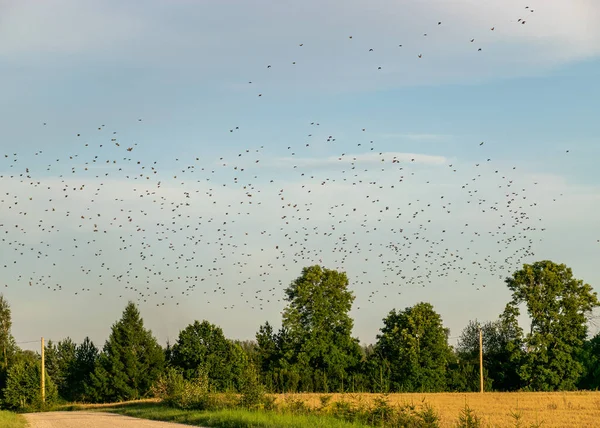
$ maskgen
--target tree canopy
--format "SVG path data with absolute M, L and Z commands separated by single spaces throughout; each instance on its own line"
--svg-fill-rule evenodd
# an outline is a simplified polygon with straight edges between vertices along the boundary
M 385 317 L 374 344 L 361 345 L 352 335 L 353 322 L 350 313 L 354 299 L 346 273 L 315 266 L 306 267 L 285 290 L 286 304 L 278 331 L 269 321 L 260 325 L 253 341 L 228 340 L 220 327 L 207 321 L 195 321 L 181 330 L 176 342 L 163 349 L 147 329 L 136 305 L 129 302 L 100 351 L 87 336 L 79 345 L 69 338 L 46 342 L 46 396 L 49 403 L 58 397 L 68 401 L 109 402 L 141 398 L 159 390 L 167 378 L 178 379 L 181 394 L 203 391 L 241 393 L 247 406 L 254 406 L 263 392 L 378 392 L 479 391 L 479 328 L 483 331 L 483 366 L 486 391 L 543 391 L 600 388 L 600 333 L 588 339 L 588 323 L 599 302 L 590 285 L 574 278 L 570 268 L 547 260 L 523 266 L 504 282 L 513 295 L 498 318 L 488 321 L 470 320 L 462 331 L 455 350 L 448 344 L 449 330 L 444 326 L 442 318 L 430 303 L 422 302 L 401 310 L 393 309 Z M 20 349 L 10 332 L 11 314 L 8 302 L 0 294 L 0 407 L 23 410 L 40 408 L 40 356 L 36 352 Z M 525 334 L 518 321 L 524 307 L 532 323 Z
M 392 310 L 384 320 L 384 324 L 379 335 L 375 347 L 375 353 L 390 366 L 391 388 L 396 391 L 441 391 L 445 389 L 446 383 L 446 369 L 451 359 L 451 349 L 447 342 L 449 330 L 444 327 L 440 316 L 429 303 L 419 303 L 402 311 Z
M 349 315 L 354 299 L 353 293 L 348 289 L 349 281 L 345 273 L 327 269 L 317 265 L 304 268 L 301 275 L 287 287 L 285 291 L 288 304 L 284 310 L 282 324 L 294 353 L 288 361 L 298 367 L 301 373 L 303 390 L 341 390 L 344 380 L 360 361 L 360 348 L 358 339 L 352 337 L 353 320 Z
M 142 318 L 136 306 L 130 302 L 126 307 L 120 320 L 112 326 L 111 333 L 105 345 L 94 372 L 90 375 L 91 391 L 95 399 L 101 399 L 105 401 L 118 401 L 138 399 L 144 396 L 163 370 L 164 362 L 164 352 L 150 331 L 145 329 Z
M 91 376 L 95 369 L 99 356 L 99 351 L 89 337 L 86 337 L 82 343 L 77 346 L 74 360 L 68 375 L 69 393 L 62 397 L 75 401 L 90 401 L 90 396 L 89 386 L 91 381 Z
M 526 387 L 536 390 L 566 390 L 575 389 L 577 381 L 583 371 L 583 365 L 576 357 L 576 350 L 582 346 L 587 336 L 587 320 L 593 309 L 599 305 L 597 295 L 589 284 L 573 277 L 572 270 L 563 264 L 557 264 L 547 260 L 526 264 L 505 281 L 513 296 L 509 306 L 515 315 L 519 315 L 519 305 L 525 304 L 531 323 L 530 330 L 525 339 L 526 352 L 519 370 L 520 376 Z
M 8 370 L 6 386 L 3 390 L 2 399 L 2 406 L 10 409 L 31 409 L 40 408 L 42 404 L 40 385 L 41 379 L 41 366 L 39 356 L 34 353 L 29 351 L 19 352 L 16 358 L 11 364 Z M 58 391 L 50 375 L 45 375 L 45 403 L 53 403 L 58 397 Z
M 2 363 L 5 370 L 8 365 L 8 356 L 11 337 L 10 334 L 12 323 L 10 306 L 7 301 L 1 293 L 0 296 L 0 346 L 2 349 Z
M 180 332 L 177 342 L 173 346 L 171 352 L 170 363 L 174 366 L 181 369 L 186 379 L 196 378 L 200 370 L 207 372 L 212 387 L 220 391 L 235 388 L 236 378 L 236 373 L 241 373 L 247 361 L 245 354 L 240 345 L 232 342 L 225 337 L 221 328 L 206 321 L 201 322 L 195 321 Z
M 45 346 L 45 356 L 46 372 L 54 381 L 57 387 L 59 394 L 64 397 L 70 397 L 72 387 L 69 381 L 69 374 L 72 370 L 75 359 L 77 345 L 68 337 L 55 344 L 50 339 Z
M 519 326 L 516 318 L 516 314 L 513 307 L 509 305 L 496 321 L 481 323 L 474 321 L 470 321 L 461 333 L 457 347 L 457 356 L 462 364 L 470 364 L 478 370 L 468 369 L 470 385 L 466 389 L 472 391 L 479 391 L 479 329 L 482 329 L 483 354 L 485 377 L 485 386 L 486 390 L 494 389 L 500 391 L 512 391 L 517 390 L 522 386 L 518 371 L 523 354 L 523 345 L 522 330 Z

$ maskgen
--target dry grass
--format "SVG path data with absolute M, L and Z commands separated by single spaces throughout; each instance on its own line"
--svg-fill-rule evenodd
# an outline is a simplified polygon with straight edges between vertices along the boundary
M 400 404 L 411 403 L 418 406 L 427 403 L 440 415 L 442 428 L 453 428 L 460 412 L 466 404 L 483 420 L 485 428 L 531 427 L 554 428 L 586 427 L 587 428 L 600 427 L 600 392 L 564 392 L 548 393 L 538 392 L 498 393 L 490 392 L 485 394 L 473 393 L 435 393 L 389 394 L 388 399 L 391 404 Z M 327 394 L 283 394 L 275 396 L 277 404 L 284 404 L 286 398 L 292 397 L 296 400 L 300 400 L 310 407 L 320 407 L 321 403 L 320 397 Z M 331 394 L 331 402 L 343 400 L 358 403 L 367 404 L 382 396 L 381 394 Z M 91 405 L 77 404 L 69 405 L 69 410 L 100 409 L 104 407 L 114 407 L 116 403 Z M 513 415 L 517 412 L 521 414 L 520 425 L 516 425 Z M 141 402 L 158 402 L 152 399 Z
M 161 400 L 152 398 L 153 399 L 146 399 L 129 401 L 125 401 L 113 403 L 101 403 L 97 404 L 77 403 L 75 402 L 63 405 L 58 405 L 51 410 L 58 411 L 74 411 L 106 408 L 113 407 L 120 405 L 130 404 L 135 403 L 157 403 Z
M 467 404 L 476 414 L 482 418 L 485 427 L 516 427 L 515 419 L 512 415 L 516 412 L 521 413 L 520 427 L 540 426 L 544 428 L 588 427 L 600 427 L 600 392 L 568 392 L 546 393 L 538 392 L 524 393 L 496 393 L 491 392 L 483 394 L 475 393 L 438 393 L 388 394 L 390 404 L 412 403 L 418 406 L 424 402 L 432 406 L 441 418 L 441 426 L 445 428 L 453 427 L 461 410 Z M 344 400 L 357 402 L 368 403 L 381 394 L 332 394 L 332 401 Z M 304 401 L 308 406 L 315 407 L 320 406 L 320 397 L 324 394 L 293 394 L 295 398 Z M 285 395 L 277 395 L 277 402 L 283 402 Z

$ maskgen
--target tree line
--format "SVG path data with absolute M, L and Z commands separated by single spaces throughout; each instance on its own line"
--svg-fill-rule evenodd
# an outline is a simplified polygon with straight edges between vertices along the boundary
M 504 281 L 513 296 L 496 320 L 481 323 L 472 319 L 463 330 L 456 347 L 448 345 L 449 330 L 431 304 L 423 302 L 401 309 L 394 309 L 385 316 L 375 343 L 361 346 L 358 338 L 352 336 L 353 321 L 349 314 L 354 300 L 346 273 L 317 266 L 307 267 L 285 290 L 286 305 L 278 331 L 268 321 L 260 326 L 253 341 L 239 341 L 226 338 L 221 328 L 207 321 L 196 321 L 181 330 L 175 343 L 162 347 L 146 327 L 137 306 L 129 301 L 120 319 L 112 325 L 110 335 L 101 350 L 87 336 L 80 345 L 67 338 L 55 343 L 49 340 L 45 349 L 46 401 L 109 402 L 138 399 L 149 396 L 156 381 L 169 370 L 176 370 L 188 381 L 207 375 L 210 390 L 216 392 L 239 391 L 249 370 L 269 393 L 304 392 L 412 392 L 479 391 L 479 328 L 483 333 L 483 360 L 486 391 L 551 391 L 599 388 L 600 384 L 600 334 L 588 338 L 588 325 L 594 309 L 600 305 L 596 294 L 590 285 L 574 278 L 570 267 L 548 261 L 540 261 L 523 267 Z M 0 405 L 10 409 L 33 408 L 41 404 L 40 385 L 41 367 L 39 353 L 19 349 L 11 333 L 11 314 L 8 302 L 0 294 Z M 526 333 L 520 326 L 517 319 L 523 307 L 527 310 L 531 326 Z

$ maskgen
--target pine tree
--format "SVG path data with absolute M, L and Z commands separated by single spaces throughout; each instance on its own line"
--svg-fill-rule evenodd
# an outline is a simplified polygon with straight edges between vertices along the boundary
M 75 359 L 76 345 L 69 337 L 55 344 L 50 339 L 47 343 L 45 351 L 45 360 L 46 372 L 54 381 L 58 389 L 59 396 L 67 400 L 71 400 L 71 386 L 69 383 L 68 377 Z
M 86 387 L 90 384 L 92 372 L 93 374 L 98 358 L 99 350 L 87 336 L 82 343 L 76 347 L 75 358 L 68 375 L 68 382 L 70 389 L 70 395 L 69 399 L 75 401 L 89 401 L 90 397 L 87 393 Z
M 88 390 L 96 401 L 109 402 L 138 399 L 143 397 L 157 379 L 164 367 L 164 352 L 150 331 L 144 328 L 143 321 L 138 310 L 131 301 L 124 310 L 121 320 L 114 324 L 110 335 L 99 358 L 94 371 L 90 377 L 90 384 Z

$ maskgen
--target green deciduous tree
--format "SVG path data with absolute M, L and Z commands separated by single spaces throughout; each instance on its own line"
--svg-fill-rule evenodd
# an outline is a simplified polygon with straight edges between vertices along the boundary
M 443 391 L 446 386 L 446 368 L 452 357 L 451 349 L 447 342 L 449 330 L 444 328 L 441 317 L 429 303 L 420 303 L 399 312 L 393 309 L 384 320 L 384 324 L 379 335 L 375 347 L 375 352 L 380 355 L 382 360 L 387 361 L 390 366 L 391 388 L 397 391 Z
M 90 384 L 88 390 L 95 401 L 117 401 L 139 399 L 147 393 L 164 368 L 164 352 L 150 331 L 145 329 L 140 313 L 134 304 L 130 302 L 124 310 L 121 320 L 113 325 L 109 338 L 105 344 L 94 371 L 90 377 Z
M 201 322 L 195 321 L 180 332 L 177 342 L 173 346 L 171 352 L 171 364 L 183 370 L 184 378 L 189 380 L 197 377 L 199 370 L 207 371 L 212 389 L 223 391 L 229 389 L 237 389 L 239 378 L 247 361 L 247 357 L 240 345 L 232 342 L 225 337 L 221 328 L 206 321 Z
M 10 333 L 12 324 L 11 315 L 11 311 L 8 302 L 2 294 L 0 294 L 0 346 L 2 350 L 2 353 L 0 357 L 2 362 L 2 367 L 6 370 L 8 366 L 9 349 L 11 337 Z
M 583 370 L 582 364 L 576 358 L 581 349 L 587 334 L 587 319 L 593 308 L 599 305 L 597 296 L 590 285 L 574 278 L 571 269 L 563 264 L 557 264 L 550 261 L 540 261 L 531 265 L 525 264 L 521 270 L 515 272 L 512 277 L 506 278 L 506 284 L 513 294 L 511 304 L 516 317 L 519 313 L 518 306 L 525 303 L 531 322 L 530 332 L 525 337 L 526 352 L 520 369 L 520 375 L 527 388 L 535 390 L 573 390 Z
M 479 331 L 480 325 L 482 329 L 485 390 L 512 391 L 517 390 L 522 386 L 518 371 L 524 354 L 522 347 L 523 342 L 522 331 L 517 322 L 514 308 L 508 305 L 497 321 L 487 322 L 481 324 L 476 321 L 470 321 L 460 335 L 456 352 L 460 365 L 472 365 L 473 369 L 462 368 L 471 375 L 464 378 L 469 380 L 466 390 L 471 391 L 479 391 Z
M 366 385 L 362 384 L 361 386 L 371 392 L 388 393 L 392 390 L 392 385 L 391 381 L 392 377 L 392 367 L 390 361 L 382 353 L 384 350 L 380 347 L 376 347 L 372 345 L 371 349 L 365 355 L 362 366 L 362 372 L 369 381 Z
M 2 404 L 3 407 L 14 410 L 31 410 L 40 409 L 42 406 L 40 385 L 41 381 L 41 361 L 38 355 L 30 351 L 22 351 L 17 354 L 14 362 L 9 367 L 6 386 L 3 391 Z M 56 401 L 58 396 L 57 389 L 49 375 L 45 376 L 45 400 L 46 404 L 51 404 Z
M 349 315 L 354 299 L 352 292 L 348 288 L 349 282 L 345 273 L 322 268 L 316 265 L 302 269 L 302 275 L 290 284 L 285 291 L 288 304 L 283 313 L 283 331 L 292 353 L 284 356 L 287 361 L 296 367 L 301 377 L 300 388 L 307 391 L 341 391 L 347 383 L 350 373 L 358 367 L 361 357 L 358 339 L 352 337 L 353 320 Z
M 233 343 L 239 345 L 244 352 L 249 362 L 250 362 L 256 366 L 259 360 L 258 349 L 258 343 L 254 340 L 232 340 Z
M 0 293 L 0 375 L 0 393 L 6 386 L 8 371 L 11 364 L 14 360 L 19 350 L 11 333 L 12 322 L 11 317 L 11 310 L 8 302 L 4 296 Z

